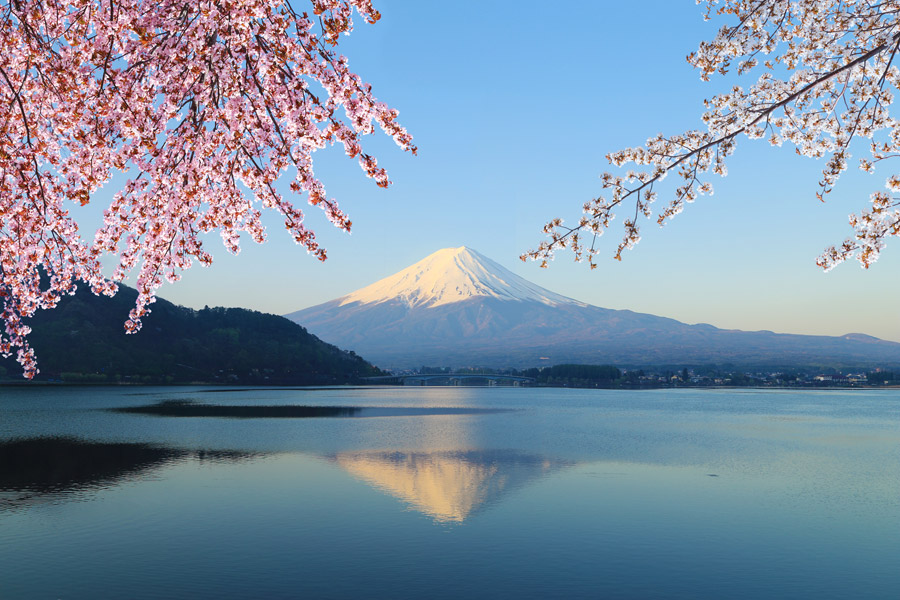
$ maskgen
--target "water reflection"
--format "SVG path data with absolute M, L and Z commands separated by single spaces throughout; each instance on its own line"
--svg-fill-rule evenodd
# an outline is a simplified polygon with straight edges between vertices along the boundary
M 150 415 L 165 417 L 220 417 L 240 419 L 271 418 L 367 417 L 430 416 L 494 414 L 513 411 L 505 409 L 458 407 L 394 407 L 390 406 L 382 407 L 288 405 L 224 405 L 200 403 L 181 400 L 169 400 L 147 405 L 108 408 L 103 410 L 115 413 Z
M 307 418 L 352 416 L 360 412 L 358 407 L 334 406 L 278 405 L 218 405 L 197 403 L 181 400 L 168 400 L 154 404 L 111 408 L 107 411 L 119 413 L 153 415 L 163 417 L 222 417 L 243 419 L 256 418 Z
M 449 449 L 451 443 L 465 438 L 465 425 L 455 418 L 425 426 L 438 450 L 359 450 L 318 456 L 339 467 L 354 477 L 406 503 L 409 507 L 443 523 L 461 523 L 478 510 L 497 502 L 509 492 L 575 463 L 511 450 Z M 196 450 L 143 443 L 93 441 L 70 437 L 37 437 L 0 441 L 0 511 L 25 508 L 42 504 L 75 501 L 129 482 L 144 479 L 153 472 L 179 462 L 190 461 L 229 463 L 262 456 L 259 452 L 200 449 Z
M 19 508 L 36 504 L 70 499 L 74 494 L 114 487 L 126 481 L 144 476 L 149 472 L 180 460 L 194 460 L 220 462 L 228 462 L 250 458 L 254 454 L 222 450 L 190 450 L 139 443 L 128 443 L 89 441 L 71 437 L 38 437 L 0 441 L 0 510 Z
M 352 475 L 405 502 L 412 508 L 427 515 L 440 522 L 461 523 L 477 510 L 498 501 L 506 493 L 573 463 L 509 450 L 466 450 L 462 451 L 372 451 L 339 453 L 330 458 Z

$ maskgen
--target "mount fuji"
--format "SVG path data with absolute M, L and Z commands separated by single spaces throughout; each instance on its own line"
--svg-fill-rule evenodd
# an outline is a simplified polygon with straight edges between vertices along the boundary
M 412 368 L 424 365 L 443 366 L 525 367 L 569 363 L 633 365 L 675 365 L 717 363 L 782 367 L 796 365 L 858 366 L 867 367 L 900 363 L 900 344 L 860 334 L 831 337 L 724 330 L 706 324 L 688 325 L 672 319 L 624 310 L 606 309 L 580 302 L 537 286 L 468 247 L 441 249 L 402 271 L 335 300 L 285 315 L 329 343 L 353 350 L 382 368 Z

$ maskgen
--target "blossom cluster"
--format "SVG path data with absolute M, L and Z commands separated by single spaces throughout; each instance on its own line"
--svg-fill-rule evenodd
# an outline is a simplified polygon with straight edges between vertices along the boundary
M 275 184 L 286 172 L 294 174 L 290 189 L 321 209 L 334 225 L 349 232 L 352 223 L 313 172 L 313 152 L 338 143 L 381 188 L 390 184 L 385 170 L 363 149 L 360 137 L 380 128 L 403 149 L 416 153 L 411 137 L 397 121 L 398 112 L 374 98 L 371 86 L 350 70 L 347 58 L 335 52 L 340 35 L 351 32 L 354 12 L 372 24 L 381 17 L 368 0 L 311 0 L 310 12 L 297 11 L 289 0 L 17 0 L 0 3 L 0 100 L 6 109 L 0 117 L 0 298 L 4 328 L 0 333 L 0 355 L 16 354 L 27 378 L 37 373 L 34 351 L 28 346 L 26 319 L 40 309 L 52 308 L 82 280 L 96 293 L 114 295 L 117 282 L 136 270 L 137 303 L 126 322 L 127 331 L 137 331 L 163 281 L 175 281 L 195 260 L 207 266 L 213 258 L 204 248 L 199 234 L 218 230 L 228 251 L 238 252 L 241 232 L 261 243 L 265 238 L 260 209 L 279 211 L 291 237 L 322 261 L 327 255 L 304 223 L 304 212 L 276 190 Z M 69 210 L 84 205 L 117 172 L 129 177 L 104 213 L 104 222 L 91 241 L 83 238 Z M 105 253 L 119 257 L 112 281 L 103 276 L 100 260 Z
M 608 153 L 607 158 L 616 168 L 631 163 L 642 169 L 621 175 L 602 174 L 602 187 L 610 192 L 583 205 L 584 217 L 569 227 L 560 219 L 551 220 L 543 229 L 549 238 L 521 257 L 542 261 L 544 267 L 556 250 L 567 248 L 595 267 L 596 243 L 624 202 L 634 202 L 634 215 L 624 220 L 625 233 L 614 257 L 621 260 L 622 251 L 633 247 L 639 240 L 638 217 L 651 217 L 658 186 L 669 173 L 677 174 L 675 190 L 667 205 L 656 214 L 659 225 L 683 211 L 685 204 L 713 191 L 708 175 L 727 175 L 726 159 L 733 153 L 738 138 L 765 139 L 774 145 L 792 144 L 799 155 L 826 159 L 817 195 L 821 201 L 831 191 L 851 159 L 851 148 L 858 139 L 869 154 L 858 163 L 863 171 L 872 172 L 876 163 L 900 155 L 900 123 L 889 112 L 900 83 L 900 71 L 895 63 L 900 45 L 900 0 L 886 0 L 875 3 L 864 0 L 696 0 L 706 6 L 706 17 L 730 18 L 734 23 L 721 27 L 714 40 L 704 42 L 687 58 L 705 80 L 735 71 L 737 79 L 756 76 L 751 86 L 736 86 L 705 101 L 704 130 L 650 138 L 644 146 Z M 900 235 L 900 212 L 897 201 L 889 193 L 877 192 L 871 195 L 871 208 L 849 218 L 855 234 L 838 246 L 826 249 L 816 262 L 827 270 L 854 256 L 866 268 L 876 261 L 889 236 Z M 886 182 L 889 192 L 900 191 L 900 174 L 891 174 Z

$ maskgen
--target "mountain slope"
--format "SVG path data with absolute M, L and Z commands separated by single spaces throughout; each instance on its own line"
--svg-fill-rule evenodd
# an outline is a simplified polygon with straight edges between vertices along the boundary
M 286 316 L 332 343 L 353 348 L 381 367 L 408 368 L 422 365 L 520 367 L 573 362 L 594 364 L 612 363 L 621 365 L 727 363 L 780 366 L 826 364 L 836 366 L 900 364 L 900 345 L 855 333 L 844 337 L 812 336 L 724 330 L 707 325 L 688 325 L 671 319 L 624 310 L 612 310 L 584 304 L 549 291 L 527 281 L 469 248 L 444 249 L 397 273 L 343 297 Z
M 361 376 L 376 374 L 376 369 L 355 354 L 325 343 L 296 324 L 280 316 L 236 308 L 206 308 L 197 312 L 159 298 L 140 332 L 131 336 L 124 333 L 123 323 L 135 301 L 137 292 L 132 288 L 120 284 L 120 290 L 114 298 L 95 296 L 83 288 L 74 296 L 64 298 L 55 309 L 38 313 L 30 323 L 33 329 L 30 340 L 36 352 L 40 371 L 37 380 L 62 378 L 71 381 L 124 382 L 181 382 L 190 381 L 304 385 L 354 382 Z M 0 359 L 0 376 L 5 367 L 7 376 L 16 381 L 20 379 L 21 369 L 13 359 Z

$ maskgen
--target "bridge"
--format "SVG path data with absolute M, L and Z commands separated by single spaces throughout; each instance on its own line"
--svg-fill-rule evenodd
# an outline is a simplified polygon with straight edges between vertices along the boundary
M 395 375 L 367 377 L 363 378 L 365 382 L 392 385 L 427 386 L 430 381 L 432 385 L 457 386 L 462 385 L 462 381 L 473 380 L 484 380 L 487 386 L 495 386 L 503 383 L 515 386 L 529 385 L 535 383 L 535 378 L 529 377 L 490 373 L 431 373 L 425 374 Z

